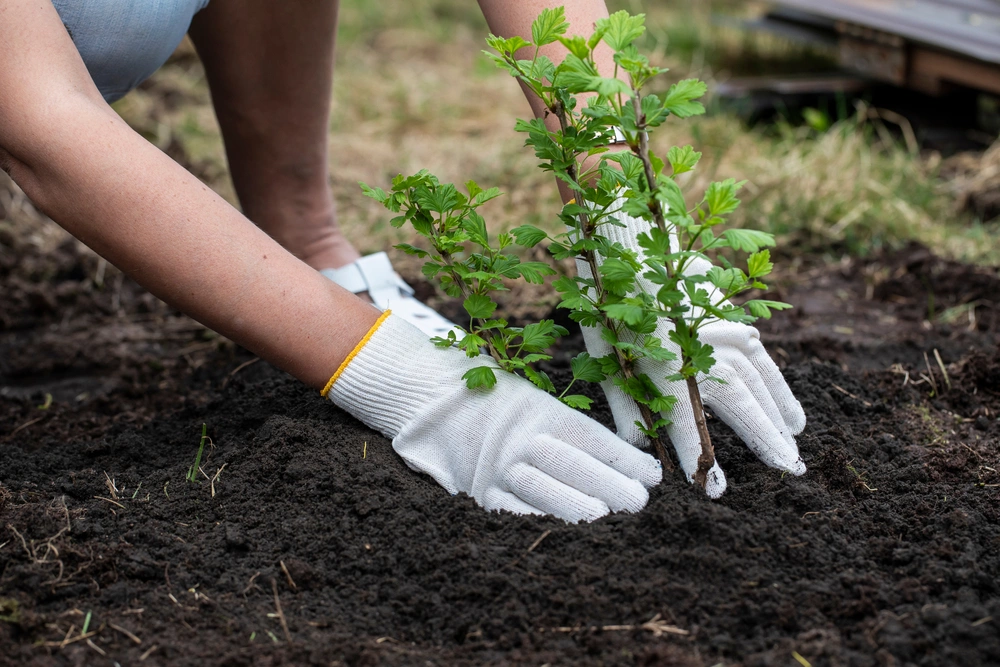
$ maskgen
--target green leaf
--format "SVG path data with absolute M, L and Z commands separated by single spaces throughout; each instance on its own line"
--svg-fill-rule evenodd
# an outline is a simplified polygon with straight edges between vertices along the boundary
M 773 235 L 756 230 L 744 229 L 728 229 L 721 233 L 729 246 L 735 249 L 752 253 L 759 251 L 762 246 L 774 246 L 775 243 Z
M 647 127 L 651 128 L 659 126 L 665 121 L 669 114 L 667 110 L 663 107 L 659 97 L 653 94 L 642 97 L 640 107 L 645 118 L 645 122 Z
M 551 320 L 543 320 L 539 322 L 526 325 L 521 332 L 522 343 L 523 343 L 522 349 L 528 352 L 540 352 L 550 347 L 558 336 L 565 335 L 566 331 L 563 327 L 559 327 Z
M 407 254 L 421 258 L 429 256 L 429 252 L 409 244 L 402 243 L 394 245 L 394 248 L 401 250 Z
M 663 103 L 664 108 L 678 117 L 684 118 L 705 113 L 704 106 L 699 102 L 694 101 L 704 95 L 708 91 L 705 83 L 696 79 L 686 79 L 671 86 Z
M 385 191 L 380 188 L 372 188 L 360 181 L 359 183 L 364 195 L 384 204 L 389 199 L 389 195 Z
M 750 312 L 753 316 L 765 319 L 770 319 L 771 315 L 771 310 L 783 310 L 791 308 L 791 304 L 768 300 L 748 300 L 744 305 Z
M 592 399 L 582 395 L 569 395 L 561 398 L 561 401 L 566 405 L 572 408 L 580 410 L 589 410 L 593 403 Z
M 645 312 L 642 306 L 627 302 L 620 302 L 622 303 L 606 304 L 600 308 L 609 316 L 614 319 L 623 321 L 630 326 L 636 326 L 642 323 Z
M 542 284 L 545 276 L 553 275 L 557 272 L 548 264 L 543 262 L 532 262 L 523 262 L 517 265 L 517 270 L 520 274 L 528 283 L 535 284 Z
M 617 258 L 610 258 L 605 260 L 599 268 L 600 272 L 604 279 L 604 285 L 606 289 L 616 294 L 623 295 L 627 293 L 634 285 L 635 276 L 636 272 L 634 268 L 624 261 Z
M 533 41 L 536 46 L 542 46 L 554 42 L 569 29 L 569 24 L 565 17 L 564 7 L 543 9 L 539 15 L 532 24 L 531 28 Z
M 524 370 L 525 376 L 536 386 L 544 391 L 551 393 L 555 393 L 555 387 L 548 375 L 541 371 L 537 371 L 527 366 Z
M 487 296 L 479 294 L 472 294 L 464 301 L 463 306 L 471 318 L 486 319 L 490 317 L 497 308 L 497 304 Z
M 587 59 L 590 55 L 590 50 L 586 39 L 581 36 L 578 35 L 570 37 L 558 37 L 558 41 L 570 52 L 581 59 Z
M 466 380 L 467 387 L 470 389 L 476 389 L 480 388 L 489 389 L 496 385 L 497 380 L 494 368 L 489 366 L 480 366 L 471 369 L 462 375 L 462 379 Z
M 571 359 L 572 374 L 574 378 L 588 382 L 596 383 L 604 380 L 605 376 L 601 369 L 601 364 L 595 359 L 590 356 L 586 351 Z
M 486 346 L 486 341 L 480 336 L 474 333 L 467 333 L 459 343 L 458 347 L 466 352 L 467 356 L 472 357 L 478 356 L 480 353 L 480 348 Z
M 490 200 L 501 196 L 501 192 L 498 187 L 494 187 L 481 191 L 474 195 L 469 194 L 472 198 L 471 203 L 474 206 L 478 206 Z
M 712 267 L 707 271 L 706 276 L 713 285 L 726 293 L 738 291 L 746 284 L 746 277 L 740 269 L 733 267 L 726 269 L 718 267 Z
M 705 194 L 706 203 L 708 204 L 710 215 L 715 216 L 719 216 L 728 214 L 736 210 L 740 202 L 736 195 L 738 191 L 743 185 L 745 181 L 736 182 L 735 179 L 728 179 L 721 182 L 715 182 L 711 183 Z
M 535 246 L 542 241 L 548 238 L 548 234 L 537 227 L 526 224 L 510 230 L 519 245 L 530 248 Z
M 653 423 L 652 428 L 647 428 L 644 423 L 638 420 L 634 422 L 639 429 L 641 431 L 649 437 L 652 438 L 660 436 L 659 430 L 673 423 L 671 419 L 662 418 Z
M 606 19 L 597 19 L 596 28 L 605 32 L 603 38 L 613 51 L 622 51 L 645 32 L 644 24 L 645 14 L 640 14 L 632 16 L 624 9 L 611 15 Z
M 675 181 L 671 178 L 664 176 L 659 179 L 659 186 L 656 193 L 656 198 L 660 201 L 666 203 L 669 208 L 667 212 L 671 218 L 678 216 L 687 216 L 687 207 L 683 193 Z
M 644 173 L 644 168 L 641 159 L 636 156 L 629 151 L 621 151 L 606 155 L 604 159 L 618 163 L 621 167 L 623 174 L 627 180 L 635 179 Z
M 770 255 L 769 251 L 765 249 L 754 253 L 748 256 L 747 260 L 748 272 L 748 277 L 752 279 L 767 275 L 773 270 L 773 264 L 770 260 Z
M 696 166 L 702 156 L 702 152 L 696 152 L 691 145 L 681 147 L 673 146 L 668 153 L 668 157 L 674 176 L 693 170 Z

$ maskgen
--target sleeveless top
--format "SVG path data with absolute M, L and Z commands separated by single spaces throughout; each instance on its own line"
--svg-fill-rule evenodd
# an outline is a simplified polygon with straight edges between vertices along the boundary
M 206 6 L 209 0 L 52 0 L 54 5 L 83 59 L 93 79 L 106 101 L 111 102 L 122 97 L 157 70 L 170 56 L 184 37 L 195 14 Z

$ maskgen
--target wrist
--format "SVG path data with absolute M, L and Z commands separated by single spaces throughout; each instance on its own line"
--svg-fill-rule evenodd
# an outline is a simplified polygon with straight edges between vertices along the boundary
M 466 387 L 462 376 L 470 369 L 488 362 L 485 357 L 470 358 L 458 350 L 437 348 L 420 330 L 386 311 L 341 365 L 324 390 L 323 395 L 370 427 L 391 438 L 395 437 L 406 424 L 448 393 Z

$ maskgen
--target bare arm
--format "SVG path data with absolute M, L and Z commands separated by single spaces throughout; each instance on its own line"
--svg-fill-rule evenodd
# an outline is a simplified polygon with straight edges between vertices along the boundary
M 0 124 L 0 164 L 47 215 L 159 297 L 315 387 L 321 387 L 377 318 L 378 312 L 335 285 L 292 256 L 209 189 L 133 131 L 103 102 L 50 0 L 2 0 L 0 8 Z
M 597 20 L 609 16 L 604 0 L 580 0 L 576 2 L 564 3 L 558 0 L 519 0 L 513 3 L 506 0 L 478 0 L 492 33 L 504 37 L 520 36 L 530 39 L 532 22 L 544 9 L 565 5 L 566 18 L 570 25 L 568 35 L 590 36 Z M 611 76 L 615 68 L 611 48 L 602 42 L 597 48 L 595 56 L 599 71 L 605 76 Z M 566 55 L 566 50 L 559 42 L 542 46 L 539 52 L 558 64 Z M 522 84 L 522 89 L 536 117 L 546 117 L 543 103 Z M 567 201 L 574 195 L 560 180 L 558 184 L 563 201 Z M 559 130 L 558 121 L 552 116 L 546 118 L 546 124 L 551 131 Z M 518 57 L 530 57 L 529 53 Z

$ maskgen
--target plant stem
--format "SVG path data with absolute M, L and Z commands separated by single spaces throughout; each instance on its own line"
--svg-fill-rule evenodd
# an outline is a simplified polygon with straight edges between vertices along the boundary
M 673 471 L 673 465 L 660 436 L 654 426 L 656 420 L 648 406 L 637 402 L 643 420 L 647 429 L 657 435 L 648 436 L 656 454 L 662 465 L 664 471 Z M 595 295 L 599 303 L 604 298 L 604 290 L 597 260 L 596 252 L 585 249 L 584 256 L 590 268 L 595 285 Z M 612 346 L 617 361 L 624 377 L 628 380 L 635 379 L 634 365 L 632 361 L 625 356 L 624 352 L 616 347 Z M 556 116 L 559 121 L 561 133 L 565 136 L 567 125 L 566 111 L 561 102 L 557 102 L 549 108 Z M 593 233 L 588 215 L 580 212 L 579 216 L 581 232 L 586 239 L 590 239 Z M 574 157 L 566 173 L 576 184 L 580 185 Z M 616 332 L 615 323 L 611 318 L 603 316 L 604 326 Z
M 698 466 L 693 479 L 702 489 L 706 488 L 708 471 L 715 465 L 714 450 L 707 427 L 703 405 L 697 381 L 695 376 L 690 376 L 685 379 L 694 414 L 695 421 L 702 447 L 702 451 L 698 458 Z
M 704 490 L 707 482 L 707 474 L 715 462 L 714 449 L 706 424 L 703 404 L 696 376 L 688 376 L 687 381 L 688 392 L 693 411 L 702 451 L 698 459 L 698 466 L 694 478 L 695 482 Z M 649 151 L 648 136 L 644 129 L 646 124 L 645 116 L 642 112 L 641 99 L 637 90 L 633 96 L 633 106 L 636 117 L 636 124 L 639 129 L 638 136 L 638 145 L 632 149 L 642 161 L 650 196 L 656 188 L 656 179 Z M 663 208 L 658 200 L 651 196 L 649 206 L 657 226 L 663 234 L 668 234 Z M 677 330 L 688 326 L 683 317 L 669 318 Z M 670 276 L 674 267 L 671 262 L 665 262 L 665 269 Z M 682 368 L 688 364 L 689 359 L 682 352 Z
M 468 286 L 454 268 L 454 264 L 450 254 L 437 248 L 442 258 L 448 267 L 453 280 L 460 288 L 465 299 L 468 299 L 471 295 Z M 487 348 L 491 357 L 504 368 L 503 359 L 493 344 L 492 340 L 486 339 Z M 483 324 L 482 320 L 479 320 L 481 326 Z

